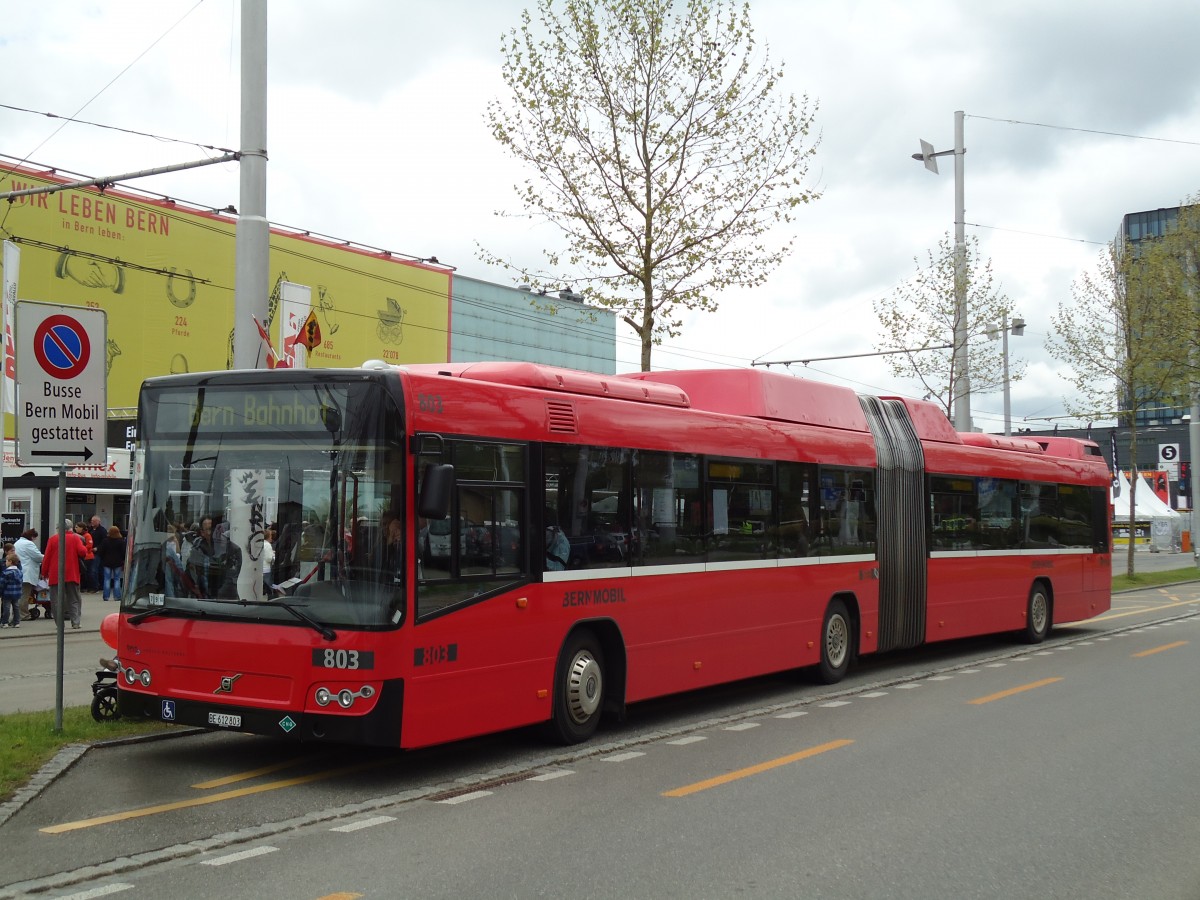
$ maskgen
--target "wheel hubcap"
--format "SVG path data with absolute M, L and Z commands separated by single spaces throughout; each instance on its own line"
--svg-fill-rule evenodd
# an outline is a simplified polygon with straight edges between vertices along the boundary
M 1034 595 L 1031 605 L 1031 615 L 1032 625 L 1035 631 L 1039 633 L 1045 629 L 1048 614 L 1046 597 L 1040 592 Z
M 602 671 L 596 659 L 587 651 L 580 651 L 573 659 L 568 673 L 567 696 L 567 706 L 572 719 L 578 724 L 586 723 L 596 712 L 602 699 Z
M 849 643 L 848 627 L 845 619 L 838 615 L 834 615 L 827 624 L 825 639 L 826 657 L 829 665 L 835 668 L 839 668 L 845 660 Z

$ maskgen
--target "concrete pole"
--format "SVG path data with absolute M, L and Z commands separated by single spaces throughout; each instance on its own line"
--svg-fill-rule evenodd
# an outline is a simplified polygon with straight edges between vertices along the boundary
M 1009 328 L 1006 312 L 1002 312 L 1001 319 L 1003 366 L 1003 400 L 1004 436 L 1011 436 L 1011 407 L 1009 365 L 1009 348 L 1008 344 Z
M 968 313 L 966 295 L 967 282 L 965 236 L 964 173 L 964 111 L 955 111 L 955 136 L 954 163 L 955 185 L 955 219 L 954 269 L 955 291 L 955 322 L 953 360 L 954 374 L 954 428 L 960 432 L 972 431 L 971 416 L 968 342 Z
M 269 223 L 266 216 L 267 104 L 267 0 L 241 0 L 241 142 L 239 216 L 236 231 L 236 264 L 233 336 L 233 369 L 265 368 L 265 353 L 253 323 L 253 316 L 265 323 L 269 296 Z

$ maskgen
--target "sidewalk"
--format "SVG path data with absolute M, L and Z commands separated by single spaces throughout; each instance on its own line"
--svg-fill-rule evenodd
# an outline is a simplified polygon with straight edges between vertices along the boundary
M 1196 567 L 1196 560 L 1192 552 L 1152 552 L 1148 550 L 1139 550 L 1134 553 L 1134 572 L 1145 573 Z M 1112 570 L 1114 575 L 1122 575 L 1126 573 L 1128 556 L 1126 548 L 1117 548 L 1112 556 Z
M 100 592 L 90 593 L 85 592 L 83 596 L 81 626 L 78 630 L 71 628 L 69 619 L 64 621 L 65 634 L 98 633 L 101 621 L 109 614 L 119 612 L 120 603 L 112 601 L 104 602 Z M 19 628 L 0 627 L 0 641 L 14 639 L 32 637 L 41 637 L 56 634 L 56 624 L 53 618 L 46 618 L 43 612 L 37 620 L 21 621 Z

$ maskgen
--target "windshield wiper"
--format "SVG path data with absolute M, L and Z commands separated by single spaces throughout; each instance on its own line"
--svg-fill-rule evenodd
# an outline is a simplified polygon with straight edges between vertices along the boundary
M 205 611 L 167 606 L 159 606 L 149 608 L 130 617 L 126 622 L 131 625 L 137 625 L 146 619 L 160 615 L 167 616 L 202 617 L 206 615 Z
M 248 600 L 233 601 L 242 606 L 259 606 L 282 607 L 297 619 L 309 625 L 321 635 L 326 641 L 335 641 L 338 635 L 325 624 L 318 621 L 302 611 L 294 604 L 284 599 L 258 601 Z
M 337 634 L 325 624 L 314 619 L 286 600 L 257 601 L 245 600 L 211 600 L 207 602 L 231 605 L 282 607 L 294 617 L 312 627 L 327 641 L 337 640 Z M 140 612 L 130 617 L 127 622 L 134 626 L 146 619 L 161 615 L 200 618 L 210 614 L 204 610 L 190 609 L 168 606 L 158 606 Z

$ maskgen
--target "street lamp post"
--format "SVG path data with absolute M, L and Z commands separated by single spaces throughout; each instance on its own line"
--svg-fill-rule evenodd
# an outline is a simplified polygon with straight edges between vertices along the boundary
M 953 357 L 954 382 L 952 386 L 954 398 L 954 427 L 959 432 L 972 431 L 971 417 L 968 342 L 968 312 L 966 298 L 967 281 L 965 235 L 964 172 L 964 111 L 955 111 L 955 148 L 951 151 L 934 152 L 932 145 L 921 139 L 921 153 L 913 154 L 913 158 L 924 163 L 926 168 L 937 175 L 936 157 L 953 154 L 955 182 L 955 241 L 953 255 L 955 290 L 955 323 Z
M 1010 330 L 1014 336 L 1022 336 L 1026 324 L 1022 317 L 1015 317 L 1013 321 L 1009 326 L 1006 311 L 1001 314 L 1000 326 L 989 329 L 987 333 L 989 338 L 993 340 L 998 338 L 1002 340 L 1002 355 L 1004 435 L 1011 436 L 1011 414 L 1008 337 Z

